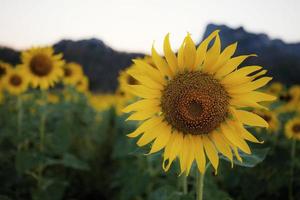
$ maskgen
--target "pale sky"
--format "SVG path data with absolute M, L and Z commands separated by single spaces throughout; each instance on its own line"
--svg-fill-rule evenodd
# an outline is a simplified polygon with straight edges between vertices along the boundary
M 162 49 L 161 44 L 166 33 L 171 33 L 171 42 L 176 50 L 188 31 L 196 42 L 201 39 L 207 23 L 225 24 L 235 28 L 242 25 L 248 31 L 257 33 L 265 32 L 272 38 L 280 38 L 287 42 L 300 42 L 300 0 L 205 0 L 88 0 L 0 0 L 0 45 L 9 46 L 19 49 L 24 49 L 32 46 L 52 44 L 62 39 L 72 39 L 76 40 L 94 37 L 101 39 L 108 45 L 117 50 L 136 52 L 149 52 L 154 41 L 158 50 Z

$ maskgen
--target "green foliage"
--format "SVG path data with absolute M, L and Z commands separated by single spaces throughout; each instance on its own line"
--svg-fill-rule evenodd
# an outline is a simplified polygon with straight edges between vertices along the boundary
M 79 200 L 87 199 L 148 200 L 190 200 L 195 199 L 196 166 L 194 162 L 190 175 L 187 180 L 187 193 L 184 192 L 182 178 L 179 174 L 179 168 L 177 160 L 168 172 L 162 171 L 162 152 L 147 156 L 150 147 L 140 148 L 136 146 L 136 139 L 129 139 L 126 135 L 134 130 L 138 124 L 131 122 L 125 122 L 126 116 L 116 116 L 114 108 L 109 108 L 101 112 L 94 111 L 89 105 L 86 96 L 71 90 L 74 99 L 68 101 L 60 90 L 54 93 L 60 97 L 60 102 L 44 104 L 40 102 L 41 94 L 37 92 L 31 92 L 31 98 L 22 101 L 22 116 L 21 131 L 18 133 L 18 121 L 19 111 L 16 107 L 17 97 L 6 96 L 5 104 L 0 105 L 0 199 L 7 200 L 23 199 L 48 200 L 74 199 Z M 252 154 L 248 155 L 240 152 L 243 162 L 241 163 L 235 157 L 233 169 L 226 158 L 220 155 L 221 159 L 218 175 L 214 175 L 213 169 L 209 168 L 205 176 L 204 200 L 223 200 L 286 199 L 288 195 L 288 188 L 290 184 L 290 154 L 291 142 L 284 137 L 282 129 L 276 134 L 257 133 L 256 135 L 264 144 L 251 145 Z M 300 187 L 300 160 L 298 157 L 295 162 L 293 187 L 295 200 L 300 198 L 300 192 L 296 189 Z M 291 114 L 280 115 L 280 119 L 283 123 L 292 116 Z M 41 124 L 43 115 L 45 116 L 44 133 L 41 135 Z M 297 145 L 297 153 L 299 153 L 300 145 Z M 44 134 L 44 139 L 40 138 Z

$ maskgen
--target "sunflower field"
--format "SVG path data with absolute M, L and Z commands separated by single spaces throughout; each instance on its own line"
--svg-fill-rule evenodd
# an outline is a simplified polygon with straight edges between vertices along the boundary
M 250 57 L 257 56 L 252 54 L 233 56 L 237 46 L 237 42 L 221 49 L 221 39 L 218 31 L 214 31 L 197 47 L 188 33 L 177 53 L 172 52 L 168 34 L 164 40 L 162 57 L 153 46 L 151 55 L 134 59 L 132 65 L 120 72 L 118 80 L 119 86 L 115 93 L 97 93 L 89 91 L 89 80 L 83 71 L 83 67 L 74 62 L 65 62 L 63 54 L 54 51 L 52 47 L 38 47 L 22 51 L 19 65 L 15 66 L 0 60 L 0 187 L 0 200 L 101 200 L 213 200 L 300 199 L 300 160 L 298 156 L 300 147 L 297 143 L 300 139 L 300 85 L 286 86 L 266 75 L 267 71 L 260 66 L 243 66 L 242 62 Z

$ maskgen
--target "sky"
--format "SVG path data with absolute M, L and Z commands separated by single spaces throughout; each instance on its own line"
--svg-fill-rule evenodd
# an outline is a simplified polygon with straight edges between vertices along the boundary
M 88 39 L 92 37 L 103 40 L 106 44 L 117 50 L 124 51 L 149 53 L 152 45 L 161 50 L 164 36 L 169 33 L 172 46 L 178 48 L 188 31 L 196 42 L 200 40 L 208 23 L 225 24 L 234 28 L 242 26 L 248 31 L 256 33 L 266 33 L 272 38 L 279 38 L 291 43 L 300 41 L 300 0 L 205 0 L 88 0 L 0 0 L 0 45 L 12 47 L 18 49 L 24 49 L 39 45 L 50 45 L 62 39 Z

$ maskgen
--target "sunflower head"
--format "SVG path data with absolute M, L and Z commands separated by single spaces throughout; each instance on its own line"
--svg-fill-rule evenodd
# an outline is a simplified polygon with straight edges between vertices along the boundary
M 261 109 L 259 110 L 255 110 L 254 113 L 258 115 L 264 119 L 269 125 L 269 128 L 267 130 L 268 133 L 274 133 L 278 132 L 278 131 L 280 127 L 280 122 L 276 113 L 268 110 Z M 258 129 L 259 132 L 263 129 L 259 128 Z
M 279 96 L 282 92 L 284 88 L 284 86 L 279 82 L 274 82 L 267 88 L 267 93 L 268 91 L 271 95 L 272 94 L 276 96 Z
M 12 66 L 10 64 L 3 62 L 0 60 L 0 80 L 2 80 L 5 76 L 12 68 Z
M 63 68 L 64 72 L 64 76 L 63 81 L 66 85 L 75 85 L 83 76 L 84 75 L 83 72 L 81 65 L 77 64 L 78 63 L 70 62 L 72 63 L 67 63 Z
M 221 51 L 221 43 L 218 31 L 213 31 L 197 48 L 188 33 L 176 55 L 171 49 L 169 38 L 169 33 L 164 39 L 164 57 L 160 56 L 153 47 L 152 52 L 152 65 L 142 60 L 134 60 L 136 67 L 129 75 L 138 80 L 139 84 L 127 86 L 132 94 L 141 98 L 136 102 L 127 106 L 123 111 L 131 114 L 127 120 L 143 121 L 135 131 L 127 136 L 132 137 L 140 137 L 137 143 L 140 147 L 152 142 L 150 153 L 154 153 L 164 149 L 163 169 L 168 170 L 174 160 L 179 157 L 181 172 L 189 173 L 192 163 L 196 162 L 199 170 L 203 173 L 206 165 L 206 156 L 217 171 L 219 162 L 218 152 L 222 154 L 232 161 L 234 154 L 241 161 L 238 149 L 250 155 L 251 151 L 246 141 L 259 142 L 243 125 L 268 127 L 268 123 L 261 117 L 253 112 L 244 110 L 244 108 L 266 108 L 259 102 L 272 101 L 275 97 L 255 90 L 267 84 L 272 78 L 268 77 L 261 77 L 267 72 L 259 66 L 253 66 L 239 67 L 244 60 L 255 55 L 254 54 L 233 57 L 238 43 L 233 43 Z
M 5 89 L 11 94 L 14 95 L 19 95 L 27 90 L 28 86 L 28 78 L 24 72 L 23 68 L 20 66 L 10 70 L 9 71 L 6 75 L 3 80 Z
M 23 65 L 26 70 L 26 72 L 30 78 L 30 82 L 33 87 L 39 87 L 42 89 L 47 89 L 55 84 L 63 75 L 63 71 L 62 66 L 64 65 L 64 61 L 62 59 L 62 54 L 54 54 L 54 50 L 50 47 L 43 48 L 33 48 L 23 52 L 21 56 Z
M 297 118 L 294 118 L 288 121 L 285 126 L 285 134 L 287 137 L 287 138 L 291 139 L 295 139 L 300 140 L 300 119 L 299 117 L 295 117 Z
M 114 94 L 92 94 L 88 96 L 89 104 L 95 111 L 100 112 L 106 110 L 115 105 L 115 103 L 116 99 Z
M 89 89 L 89 80 L 87 76 L 82 76 L 82 78 L 76 82 L 75 87 L 77 91 L 84 93 L 88 91 Z
M 122 94 L 122 96 L 126 97 L 129 99 L 135 98 L 134 97 L 130 91 L 130 86 L 140 84 L 139 79 L 143 76 L 138 69 L 137 65 L 134 62 L 133 64 L 129 66 L 129 67 L 122 71 L 120 71 L 118 78 L 119 88 L 118 86 L 117 92 L 118 94 Z M 146 56 L 143 58 L 138 58 L 137 60 L 145 62 L 154 67 L 156 67 L 155 66 L 151 57 L 150 56 Z

